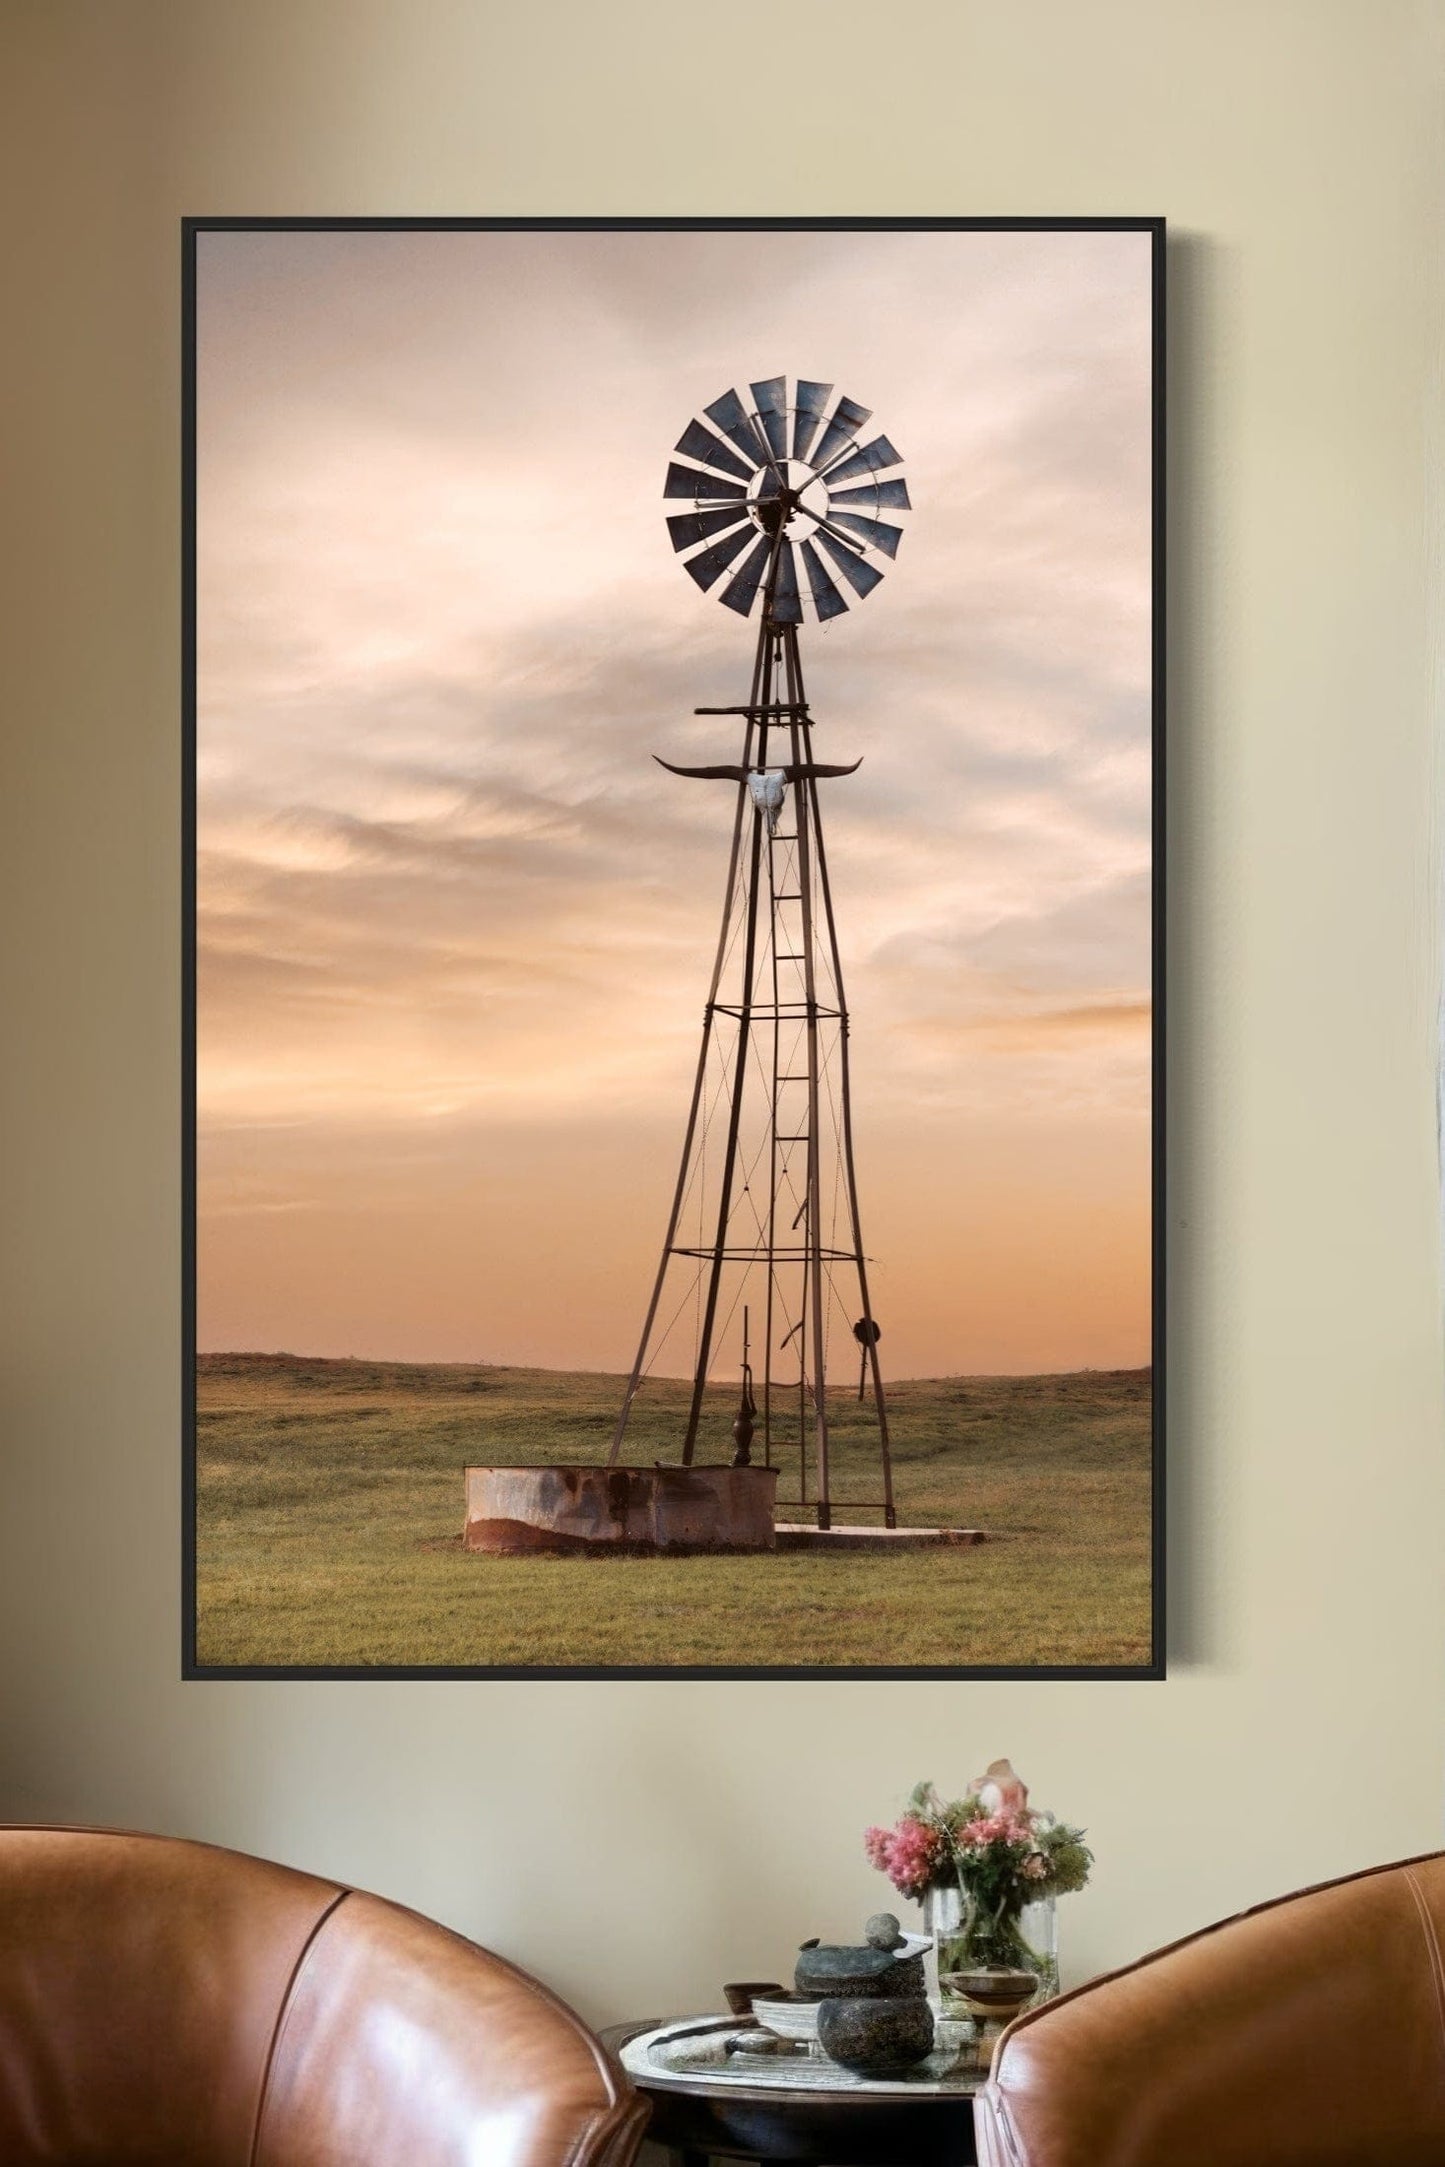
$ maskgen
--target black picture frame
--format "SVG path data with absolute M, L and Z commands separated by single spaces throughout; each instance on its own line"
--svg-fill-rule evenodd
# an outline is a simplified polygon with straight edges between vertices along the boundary
M 181 222 L 182 1576 L 181 1677 L 185 1680 L 1160 1681 L 1166 1677 L 1166 222 L 1163 217 L 188 217 Z M 197 243 L 210 233 L 445 233 L 445 232 L 1137 232 L 1151 236 L 1151 1650 L 1148 1662 L 1127 1665 L 217 1665 L 200 1662 L 197 1651 Z

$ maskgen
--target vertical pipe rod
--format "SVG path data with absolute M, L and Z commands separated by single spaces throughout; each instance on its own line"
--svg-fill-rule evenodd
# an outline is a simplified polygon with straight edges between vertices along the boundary
M 752 829 L 749 850 L 743 968 L 743 995 L 738 1018 L 738 1035 L 719 1199 L 715 1242 L 710 1267 L 682 1456 L 683 1465 L 692 1465 L 708 1372 L 738 1152 L 738 1139 L 749 1049 L 755 969 L 762 815 L 755 803 L 752 812 Z M 759 649 L 765 652 L 760 705 L 768 705 L 772 678 L 770 628 L 765 614 Z M 766 760 L 767 721 L 761 718 L 758 727 L 758 762 Z
M 853 1143 L 849 1045 L 850 1023 L 821 825 L 817 817 L 817 780 L 810 779 L 808 787 L 813 799 L 819 879 L 838 1009 L 841 1040 L 840 1117 L 851 1228 L 857 1267 L 863 1322 L 871 1324 L 873 1319 L 862 1236 Z M 876 1340 L 870 1337 L 864 1354 L 871 1374 L 879 1431 L 884 1494 L 885 1525 L 891 1528 L 897 1525 L 892 1473 L 890 1431 Z
M 684 1200 L 699 1114 L 707 1082 L 707 1064 L 715 1018 L 716 1003 L 727 951 L 729 927 L 735 898 L 744 816 L 750 799 L 745 781 L 739 787 L 726 881 L 721 926 L 704 1014 L 702 1039 L 678 1174 L 658 1268 L 644 1320 L 637 1351 L 609 1451 L 609 1466 L 619 1460 L 633 1403 L 639 1389 Z M 765 643 L 760 639 L 754 663 L 749 707 L 759 706 Z M 755 719 L 750 712 L 744 729 L 743 764 L 746 769 L 752 760 Z
M 810 828 L 816 809 L 816 796 L 803 780 L 794 784 L 806 1018 L 808 1113 L 806 1248 L 812 1351 L 815 1445 L 818 1483 L 817 1525 L 823 1531 L 831 1525 L 831 1506 L 822 1270 L 823 1223 L 819 1147 L 820 1110 L 817 988 L 815 963 Z M 802 684 L 795 629 L 788 627 L 783 641 L 793 765 L 802 766 L 811 760 L 810 728 L 802 718 Z

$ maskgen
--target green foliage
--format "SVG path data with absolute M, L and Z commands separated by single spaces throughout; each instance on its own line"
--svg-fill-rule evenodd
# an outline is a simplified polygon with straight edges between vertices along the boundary
M 968 1821 L 977 1817 L 981 1810 L 977 1799 L 970 1795 L 951 1801 L 944 1800 L 931 1780 L 916 1785 L 909 1797 L 906 1811 L 927 1824 L 942 1830 L 951 1840 Z
M 635 1665 L 1112 1664 L 1144 1661 L 1149 1631 L 1149 1374 L 1093 1373 L 1051 1378 L 908 1380 L 890 1389 L 898 1496 L 907 1520 L 984 1527 L 992 1539 L 981 1547 L 905 1553 L 630 1559 L 487 1559 L 460 1549 L 465 1465 L 604 1460 L 623 1385 L 620 1377 L 468 1365 L 412 1365 L 220 1354 L 199 1362 L 198 1585 L 200 1660 L 215 1665 Z M 846 1389 L 830 1400 L 836 1486 L 843 1496 L 877 1496 L 876 1433 Z M 675 1456 L 688 1387 L 660 1379 L 639 1397 L 628 1450 L 641 1463 Z M 729 1458 L 735 1390 L 709 1393 L 700 1458 Z M 878 1513 L 843 1506 L 835 1518 L 877 1522 Z M 796 1461 L 783 1482 L 795 1496 Z
M 1040 1884 L 1041 1892 L 1058 1896 L 1078 1891 L 1086 1885 L 1094 1861 L 1092 1852 L 1083 1841 L 1083 1831 L 1058 1823 L 1040 1833 L 1039 1842 L 1048 1860 L 1049 1870 L 1047 1879 Z

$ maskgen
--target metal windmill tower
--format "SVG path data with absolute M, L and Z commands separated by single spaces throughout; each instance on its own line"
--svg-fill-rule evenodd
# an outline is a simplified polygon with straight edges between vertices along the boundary
M 799 564 L 816 619 L 826 623 L 850 607 L 838 577 L 861 600 L 882 580 L 878 556 L 894 557 L 903 529 L 878 515 L 910 508 L 898 454 L 885 436 L 859 441 L 870 411 L 822 383 L 779 377 L 725 393 L 687 425 L 666 475 L 665 498 L 690 506 L 667 518 L 674 549 L 704 593 L 728 575 L 719 600 L 746 618 L 762 605 L 747 703 L 695 712 L 741 719 L 741 747 L 735 762 L 669 771 L 737 785 L 722 915 L 682 1156 L 661 1257 L 610 1455 L 618 1463 L 638 1390 L 684 1311 L 692 1311 L 693 1380 L 680 1460 L 691 1467 L 708 1418 L 704 1392 L 719 1349 L 738 1333 L 742 1386 L 732 1429 L 734 1466 L 797 1467 L 799 1494 L 779 1502 L 814 1512 L 819 1529 L 829 1528 L 834 1504 L 826 1385 L 835 1336 L 859 1363 L 858 1396 L 875 1414 L 882 1495 L 846 1502 L 879 1510 L 896 1526 L 887 1415 L 856 1188 L 848 1050 L 849 1021 L 818 787 L 859 767 L 817 762 L 798 642 L 805 611 Z

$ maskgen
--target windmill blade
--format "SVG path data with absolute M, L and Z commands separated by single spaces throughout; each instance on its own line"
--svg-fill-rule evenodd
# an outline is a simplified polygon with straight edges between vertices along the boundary
M 746 515 L 740 506 L 730 506 L 725 508 L 668 516 L 666 523 L 672 538 L 674 550 L 679 552 L 703 542 L 709 537 L 732 527 Z
M 706 416 L 744 455 L 754 467 L 766 464 L 770 457 L 770 448 L 734 390 L 730 389 L 703 410 Z
M 860 558 L 864 556 L 864 548 L 862 543 L 849 534 L 844 532 L 835 519 L 808 512 L 807 515 L 815 520 L 819 530 L 819 539 L 825 533 L 831 536 L 835 542 L 842 543 L 850 553 Z
M 745 616 L 749 615 L 766 571 L 772 548 L 771 540 L 765 536 L 759 540 L 757 546 L 724 590 L 719 598 L 722 603 Z
M 888 508 L 900 510 L 913 509 L 906 485 L 902 480 L 895 479 L 836 491 L 830 486 L 828 492 L 830 506 L 841 504 L 865 506 L 872 510 Z
M 780 545 L 776 580 L 774 586 L 770 612 L 773 621 L 777 623 L 802 623 L 803 617 L 792 541 L 784 537 Z
M 885 436 L 880 436 L 841 460 L 830 470 L 825 470 L 824 477 L 831 483 L 872 472 L 877 472 L 902 464 L 901 457 Z M 814 464 L 823 465 L 821 459 Z
M 824 419 L 828 399 L 832 391 L 832 385 L 805 380 L 798 381 L 793 437 L 793 457 L 799 460 L 806 460 L 810 446 Z
M 749 522 L 713 546 L 684 561 L 684 568 L 704 592 L 708 591 L 745 546 L 755 530 Z
M 863 762 L 860 755 L 860 759 L 848 765 L 805 763 L 784 767 L 781 771 L 790 784 L 809 779 L 828 779 L 846 776 L 856 772 Z
M 882 550 L 892 558 L 896 556 L 903 529 L 849 512 L 834 512 L 829 523 L 856 535 L 872 546 Z
M 774 458 L 783 462 L 787 455 L 786 396 L 786 379 L 780 376 L 763 382 L 753 383 L 750 388 L 758 410 L 758 418 Z
M 829 421 L 810 463 L 819 470 L 846 445 L 869 418 L 872 411 L 845 397 L 840 397 L 833 416 Z
M 674 448 L 679 453 L 704 465 L 748 483 L 755 468 L 744 463 L 733 450 L 698 420 L 692 420 Z
M 744 500 L 747 491 L 735 482 L 721 480 L 692 468 L 685 467 L 674 462 L 668 466 L 663 495 L 670 498 L 685 498 L 699 503 L 726 500 Z
M 803 540 L 800 546 L 814 605 L 820 621 L 826 621 L 847 612 L 848 604 L 819 558 L 811 540 Z
M 665 769 L 673 774 L 692 779 L 727 779 L 742 783 L 747 778 L 748 770 L 741 766 L 733 765 L 710 765 L 691 767 L 676 765 L 665 760 L 657 755 L 653 755 L 654 760 Z
M 816 538 L 860 597 L 866 597 L 882 580 L 882 573 L 851 548 L 839 540 L 826 528 L 821 528 Z

